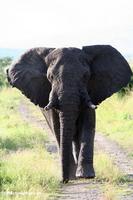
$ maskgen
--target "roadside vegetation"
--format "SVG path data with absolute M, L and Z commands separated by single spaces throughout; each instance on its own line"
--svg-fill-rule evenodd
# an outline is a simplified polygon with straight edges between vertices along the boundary
M 18 111 L 18 107 L 20 103 L 21 96 L 19 92 L 14 89 L 3 89 L 0 93 L 0 123 L 1 121 L 0 128 L 0 190 L 1 194 L 0 199 L 1 199 L 3 195 L 3 199 L 9 199 L 4 194 L 4 192 L 8 193 L 19 194 L 18 197 L 15 194 L 14 199 L 21 199 L 21 196 L 26 199 L 42 199 L 47 199 L 49 195 L 56 193 L 59 186 L 59 172 L 58 167 L 57 160 L 45 150 L 45 143 L 49 140 L 45 132 L 27 123 L 22 120 Z
M 124 148 L 128 150 L 129 154 L 133 156 L 133 93 L 131 93 L 130 96 L 127 96 L 123 99 L 119 99 L 117 95 L 115 95 L 107 100 L 101 104 L 97 110 L 97 131 L 98 131 L 104 134 L 110 138 L 115 141 L 119 144 Z

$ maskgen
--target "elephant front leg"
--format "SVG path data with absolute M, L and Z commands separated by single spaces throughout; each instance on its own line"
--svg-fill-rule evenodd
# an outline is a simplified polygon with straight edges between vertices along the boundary
M 73 154 L 70 155 L 70 159 L 69 172 L 69 179 L 71 180 L 75 180 L 76 178 L 77 162 L 76 164 Z
M 42 112 L 45 117 L 46 120 L 53 134 L 55 135 L 59 151 L 60 153 L 60 128 L 59 117 L 58 113 L 54 110 L 51 110 L 53 109 L 47 111 L 43 109 L 41 109 Z M 72 180 L 76 178 L 76 175 L 77 163 L 76 163 L 73 155 L 71 151 L 70 155 L 70 159 L 69 172 L 69 179 Z
M 73 138 L 72 147 L 72 152 L 70 162 L 70 171 L 69 169 L 70 178 L 71 180 L 76 179 L 76 172 L 78 164 L 78 160 L 80 148 L 79 140 L 78 135 L 78 133 L 76 133 Z
M 82 115 L 83 121 L 81 132 L 81 136 L 80 143 L 81 143 L 80 147 L 80 151 L 78 161 L 78 166 L 76 174 L 77 177 L 84 178 L 93 178 L 95 177 L 95 173 L 93 165 L 93 157 L 94 145 L 95 127 L 95 111 L 91 109 L 87 109 L 89 110 L 84 111 Z

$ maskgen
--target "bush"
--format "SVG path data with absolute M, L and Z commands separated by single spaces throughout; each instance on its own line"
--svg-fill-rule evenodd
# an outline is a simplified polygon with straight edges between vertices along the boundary
M 1 58 L 0 61 L 0 88 L 4 86 L 8 86 L 8 83 L 5 72 L 4 73 L 5 68 L 11 64 L 12 60 L 12 58 L 8 57 L 3 57 L 5 58 Z
M 130 82 L 126 85 L 128 86 L 122 88 L 118 93 L 118 97 L 122 98 L 126 96 L 126 95 L 130 95 L 131 91 L 133 91 L 133 76 L 132 74 Z

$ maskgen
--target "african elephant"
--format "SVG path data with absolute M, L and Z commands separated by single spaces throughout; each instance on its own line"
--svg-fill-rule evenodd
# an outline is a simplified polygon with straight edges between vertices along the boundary
M 95 129 L 95 106 L 99 104 L 114 93 L 118 91 L 123 87 L 126 86 L 130 79 L 132 72 L 127 62 L 121 54 L 114 48 L 108 45 L 95 45 L 93 46 L 86 46 L 81 49 L 75 48 L 35 48 L 31 49 L 21 56 L 19 60 L 8 69 L 7 74 L 10 84 L 23 92 L 35 105 L 39 105 L 51 130 L 55 135 L 58 145 L 61 157 L 62 179 L 63 183 L 67 183 L 71 179 L 76 177 L 91 178 L 95 177 L 95 172 L 93 166 L 93 152 Z

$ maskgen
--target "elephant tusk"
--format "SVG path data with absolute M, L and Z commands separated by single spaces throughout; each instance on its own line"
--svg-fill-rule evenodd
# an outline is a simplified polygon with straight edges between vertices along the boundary
M 53 105 L 50 101 L 46 107 L 45 105 L 44 109 L 47 111 L 53 108 Z
M 49 102 L 47 106 L 46 106 L 43 108 L 47 111 L 53 108 L 58 109 L 59 109 L 59 107 L 57 103 L 53 102 Z
M 51 109 L 47 106 L 46 106 L 43 108 L 47 111 Z
M 92 103 L 93 102 L 89 101 L 88 106 L 88 107 L 93 109 L 97 109 L 97 106 Z

